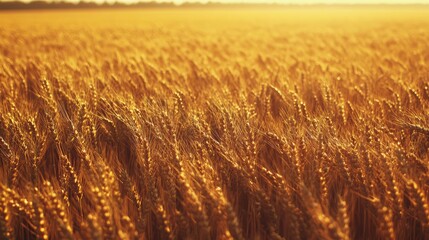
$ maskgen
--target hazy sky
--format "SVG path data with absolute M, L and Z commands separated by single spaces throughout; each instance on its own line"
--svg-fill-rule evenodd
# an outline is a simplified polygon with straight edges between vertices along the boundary
M 287 3 L 344 3 L 348 4 L 363 3 L 367 4 L 370 3 L 375 3 L 373 4 L 382 3 L 429 3 L 429 0 L 273 0 L 269 1 L 257 0 L 212 0 L 215 2 L 227 2 L 225 3 L 232 2 L 258 2 L 256 3 L 265 2 Z M 174 2 L 207 2 L 209 1 L 199 0 L 192 0 L 188 1 L 178 0 L 174 0 Z M 132 2 L 134 0 L 123 0 L 126 1 Z
M 429 0 L 273 0 L 269 1 L 257 0 L 211 0 L 214 2 L 223 2 L 227 3 L 234 2 L 255 2 L 259 3 L 262 2 L 262 3 L 266 2 L 287 3 L 348 3 L 346 4 L 353 3 L 407 3 L 429 3 Z M 173 1 L 177 3 L 188 2 L 207 2 L 209 1 L 201 0 L 175 0 Z M 122 1 L 131 2 L 135 2 L 135 0 L 124 0 Z M 166 0 L 167 3 L 170 0 Z
M 344 4 L 357 4 L 355 3 L 372 4 L 384 3 L 395 4 L 407 4 L 420 3 L 429 4 L 429 0 L 265 0 L 267 1 L 259 0 L 211 0 L 212 2 L 235 3 L 241 3 L 245 2 L 256 3 L 280 3 L 307 4 L 320 3 L 333 4 L 337 3 Z M 111 2 L 115 2 L 115 1 L 132 3 L 133 2 L 149 2 L 154 0 L 86 0 L 84 1 L 105 2 L 103 1 Z M 157 2 L 174 2 L 178 4 L 185 2 L 208 2 L 208 0 L 157 0 Z M 81 0 L 65 0 L 71 2 L 78 2 Z M 22 0 L 25 1 L 32 1 L 30 0 Z M 3 1 L 5 0 L 0 0 L 0 2 Z M 52 0 L 50 1 L 56 1 Z

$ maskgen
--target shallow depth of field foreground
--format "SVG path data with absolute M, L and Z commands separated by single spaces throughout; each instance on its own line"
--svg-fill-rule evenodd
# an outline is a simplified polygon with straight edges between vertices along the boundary
M 429 17 L 428 7 L 352 8 L 307 7 L 286 9 L 146 10 L 91 10 L 1 12 L 0 17 L 0 239 L 14 239 L 369 239 L 429 239 Z

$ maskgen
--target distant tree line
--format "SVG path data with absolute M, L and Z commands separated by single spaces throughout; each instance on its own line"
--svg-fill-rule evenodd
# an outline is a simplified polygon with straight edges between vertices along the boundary
M 270 5 L 277 5 L 275 4 L 225 4 L 212 2 L 206 3 L 184 3 L 180 5 L 177 5 L 172 2 L 148 2 L 126 3 L 119 2 L 109 3 L 105 2 L 103 3 L 99 3 L 83 1 L 76 3 L 61 1 L 54 1 L 50 2 L 46 1 L 33 1 L 29 2 L 13 1 L 8 1 L 6 2 L 0 2 L 0 10 L 5 10 L 46 9 L 84 9 L 107 8 L 176 8 L 181 7 L 179 8 L 221 7 L 227 6 L 230 7 L 243 7 L 243 5 L 250 7 L 258 7 Z
M 0 2 L 0 10 L 7 10 L 30 9 L 70 9 L 93 8 L 131 8 L 135 7 L 150 8 L 162 8 L 175 7 L 174 3 L 167 2 L 163 3 L 153 2 L 143 2 L 128 4 L 118 2 L 112 3 L 103 3 L 87 2 L 83 1 L 76 3 L 61 1 L 48 2 L 46 1 L 33 1 L 29 2 L 13 1 L 6 2 Z
M 187 2 L 177 5 L 172 2 L 146 2 L 128 3 L 118 2 L 110 3 L 106 2 L 102 3 L 98 3 L 86 1 L 81 1 L 76 3 L 63 1 L 43 1 L 37 0 L 29 2 L 13 1 L 0 2 L 0 10 L 8 10 L 55 9 L 101 9 L 108 8 L 106 9 L 121 8 L 214 8 L 218 7 L 239 8 L 245 7 L 250 8 L 273 7 L 301 7 L 305 6 L 310 7 L 332 6 L 339 7 L 346 7 L 355 6 L 357 5 L 337 4 L 333 5 L 327 4 L 314 4 L 310 5 L 290 4 L 262 3 L 230 3 L 228 4 L 215 2 L 201 3 L 193 3 Z M 393 4 L 389 5 L 381 4 L 357 4 L 358 6 L 365 7 L 372 6 L 395 7 L 403 7 L 406 5 L 397 5 Z M 428 7 L 429 5 L 413 4 L 405 4 L 408 5 L 417 5 L 420 7 Z

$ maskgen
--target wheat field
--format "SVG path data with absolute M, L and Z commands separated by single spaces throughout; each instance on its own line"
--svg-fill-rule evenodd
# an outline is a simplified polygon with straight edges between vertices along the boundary
M 304 7 L 255 9 L 88 10 L 0 12 L 0 239 L 429 239 L 429 11 L 427 7 Z

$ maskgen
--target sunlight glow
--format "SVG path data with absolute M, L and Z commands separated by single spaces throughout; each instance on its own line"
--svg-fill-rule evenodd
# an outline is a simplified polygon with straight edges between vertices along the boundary
M 181 4 L 185 2 L 198 2 L 205 3 L 209 2 L 230 3 L 269 3 L 292 4 L 429 4 L 429 0 L 270 0 L 266 1 L 260 0 L 87 0 L 85 1 L 100 2 L 98 3 L 107 2 L 111 2 L 109 3 L 118 2 L 130 3 L 141 2 L 173 2 L 177 4 Z M 82 0 L 64 0 L 70 2 L 78 2 Z M 24 2 L 28 2 L 33 0 L 23 0 Z M 50 0 L 55 1 L 57 0 Z

